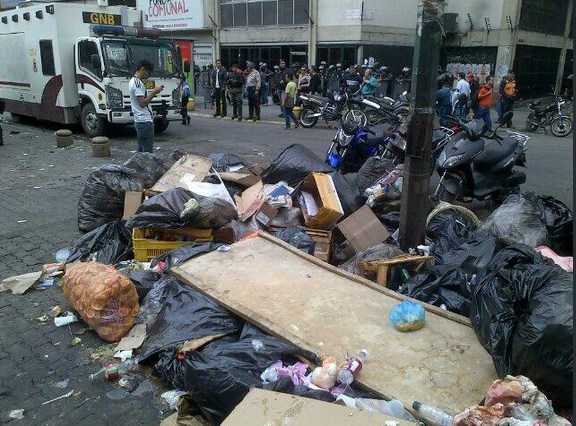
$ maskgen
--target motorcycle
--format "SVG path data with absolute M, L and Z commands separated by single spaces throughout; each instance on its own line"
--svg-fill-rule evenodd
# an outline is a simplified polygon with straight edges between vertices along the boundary
M 517 132 L 510 132 L 504 137 L 497 135 L 495 130 L 486 132 L 482 138 L 483 120 L 472 120 L 467 123 L 462 120 L 460 124 L 465 129 L 448 140 L 438 157 L 437 166 L 437 171 L 441 177 L 433 195 L 434 201 L 442 201 L 453 202 L 457 200 L 468 202 L 474 199 L 481 200 L 492 199 L 498 202 L 502 201 L 511 193 L 519 191 L 519 185 L 526 181 L 525 173 L 514 170 L 515 165 L 525 167 L 525 153 L 530 136 Z M 507 112 L 503 118 L 505 123 L 514 116 L 512 112 Z
M 300 123 L 303 128 L 313 128 L 318 122 L 321 117 L 328 125 L 328 121 L 338 121 L 343 120 L 356 123 L 361 127 L 367 126 L 367 118 L 364 112 L 357 108 L 360 102 L 354 99 L 345 91 L 335 91 L 332 93 L 328 93 L 328 97 L 324 97 L 313 95 L 300 95 L 298 98 L 302 105 L 302 109 L 300 113 Z
M 357 172 L 368 158 L 374 156 L 382 156 L 386 150 L 386 146 L 388 141 L 386 133 L 391 127 L 386 124 L 379 125 L 372 129 L 359 126 L 358 124 L 348 121 L 343 121 L 340 128 L 335 135 L 329 148 L 326 153 L 325 162 L 342 174 Z
M 389 122 L 393 124 L 403 122 L 411 111 L 411 107 L 407 97 L 407 92 L 404 92 L 398 100 L 387 97 L 383 97 L 379 98 L 374 96 L 367 95 L 362 97 L 362 106 L 367 118 L 368 125 L 373 125 L 385 122 Z
M 572 121 L 570 117 L 562 114 L 562 107 L 566 102 L 562 97 L 555 95 L 555 101 L 544 107 L 539 99 L 530 103 L 529 108 L 531 111 L 527 117 L 526 122 L 526 130 L 532 132 L 536 131 L 539 128 L 543 128 L 546 135 L 546 127 L 549 126 L 553 135 L 557 137 L 564 137 L 568 135 L 572 132 Z

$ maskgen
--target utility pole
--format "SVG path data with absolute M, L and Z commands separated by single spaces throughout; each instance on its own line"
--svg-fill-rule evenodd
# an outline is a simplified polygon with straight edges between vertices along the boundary
M 407 127 L 407 141 L 403 188 L 401 202 L 399 240 L 402 250 L 406 251 L 410 248 L 424 243 L 429 202 L 429 185 L 435 97 L 437 81 L 437 72 L 443 33 L 442 23 L 444 0 L 420 0 L 418 7 L 415 48 L 414 46 L 412 89 L 414 96 L 414 109 Z

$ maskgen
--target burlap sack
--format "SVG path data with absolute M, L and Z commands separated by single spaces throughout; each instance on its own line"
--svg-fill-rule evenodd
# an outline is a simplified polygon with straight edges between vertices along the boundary
M 95 262 L 87 262 L 79 265 L 66 272 L 62 280 L 62 287 L 65 298 L 70 306 L 79 313 L 82 319 L 103 339 L 110 342 L 118 341 L 132 328 L 139 311 L 138 297 L 135 286 L 128 278 L 117 271 L 113 266 Z

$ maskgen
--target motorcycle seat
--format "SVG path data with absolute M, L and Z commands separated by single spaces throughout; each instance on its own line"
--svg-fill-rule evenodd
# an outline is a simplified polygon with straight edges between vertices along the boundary
M 491 140 L 486 140 L 484 148 L 480 154 L 474 158 L 473 162 L 475 167 L 479 169 L 488 169 L 494 166 L 494 165 L 512 154 L 519 145 L 519 143 L 516 139 L 510 138 L 505 138 L 501 141 Z

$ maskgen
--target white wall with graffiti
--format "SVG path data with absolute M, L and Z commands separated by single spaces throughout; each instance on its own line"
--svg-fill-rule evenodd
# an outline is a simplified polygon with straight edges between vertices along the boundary
M 192 29 L 201 29 L 206 28 L 204 20 L 204 0 L 137 0 L 137 8 L 143 12 L 144 20 L 144 26 L 148 28 L 169 29 L 177 30 Z

